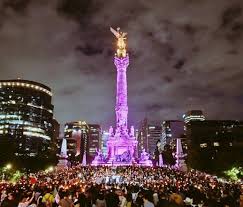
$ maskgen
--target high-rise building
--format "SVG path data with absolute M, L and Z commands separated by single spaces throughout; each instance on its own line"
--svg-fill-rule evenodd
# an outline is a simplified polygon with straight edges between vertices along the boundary
M 158 143 L 161 139 L 162 133 L 162 129 L 161 125 L 148 125 L 148 153 L 152 154 L 155 152 L 157 145 L 157 141 Z
M 41 154 L 47 157 L 50 155 L 49 151 L 52 150 L 51 144 L 55 139 L 58 128 L 58 123 L 53 118 L 52 92 L 50 88 L 40 83 L 24 80 L 16 79 L 18 80 L 4 80 L 0 81 L 0 144 L 1 148 L 7 147 L 8 153 L 13 154 L 18 157 L 23 156 L 28 156 L 33 157 Z M 4 149 L 0 150 L 3 152 Z
M 90 159 L 93 159 L 97 153 L 97 150 L 101 148 L 101 129 L 100 125 L 96 124 L 90 124 L 88 125 L 89 127 L 88 147 L 88 154 L 90 157 Z
M 242 166 L 243 162 L 242 150 L 243 148 L 243 121 L 223 120 L 209 120 L 205 121 L 192 121 L 187 124 L 186 129 L 186 137 L 188 144 L 188 162 L 190 166 L 196 169 L 207 171 L 218 171 L 222 172 L 223 170 L 231 168 L 234 165 L 238 165 Z
M 86 153 L 88 163 L 89 162 L 93 159 L 96 154 L 97 149 L 99 149 L 101 145 L 101 129 L 100 125 L 94 124 L 88 124 L 84 121 L 77 121 L 75 122 L 70 122 L 65 124 L 64 133 L 64 137 L 66 138 L 67 142 L 67 152 L 68 156 L 72 158 L 76 156 L 80 155 L 81 162 L 83 157 L 85 151 Z
M 193 110 L 186 112 L 183 116 L 185 123 L 187 123 L 191 121 L 203 121 L 205 120 L 205 116 L 204 116 L 202 111 L 200 110 Z
M 149 146 L 148 141 L 148 120 L 146 119 L 144 119 L 140 124 L 138 131 L 137 139 L 138 141 L 138 153 L 139 157 L 140 155 L 143 150 L 144 149 L 147 153 L 148 151 Z
M 53 119 L 52 126 L 53 124 L 53 139 L 54 143 L 56 143 L 57 145 L 58 141 L 58 140 L 60 136 L 60 125 L 56 119 Z
M 106 155 L 107 155 L 108 150 L 107 147 L 107 141 L 109 137 L 109 132 L 107 131 L 103 131 L 102 133 L 101 148 L 103 154 Z
M 84 121 L 78 121 L 74 122 L 70 122 L 65 124 L 64 131 L 64 137 L 66 138 L 67 142 L 67 153 L 69 157 L 72 157 L 80 155 L 82 160 L 83 155 L 86 150 L 87 153 L 88 140 L 89 132 L 89 128 L 88 124 Z
M 162 127 L 161 146 L 161 150 L 163 150 L 164 146 L 167 144 L 171 145 L 175 143 L 175 141 L 177 138 L 181 138 L 183 137 L 185 133 L 184 129 L 185 123 L 183 121 L 175 120 L 167 120 L 162 122 Z
M 155 153 L 157 142 L 161 140 L 162 132 L 162 127 L 159 125 L 149 124 L 147 119 L 144 119 L 141 123 L 139 128 L 138 135 L 138 154 L 140 155 L 143 149 L 147 152 L 151 154 Z

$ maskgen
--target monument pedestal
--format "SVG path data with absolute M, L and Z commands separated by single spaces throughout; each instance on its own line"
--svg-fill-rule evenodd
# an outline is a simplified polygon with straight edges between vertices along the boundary
M 134 136 L 132 136 L 127 133 L 118 133 L 113 136 L 111 135 L 107 143 L 109 153 L 108 156 L 108 164 L 111 165 L 117 166 L 122 165 L 131 165 L 136 164 L 135 157 L 134 158 L 135 150 L 135 149 L 137 145 L 137 141 Z
M 185 162 L 186 153 L 185 155 L 183 152 L 181 141 L 181 139 L 178 138 L 177 140 L 176 149 L 176 166 L 179 170 L 183 171 L 187 171 L 187 166 Z
M 149 158 L 149 154 L 143 149 L 142 153 L 141 154 L 140 161 L 139 159 L 139 164 L 140 166 L 149 167 L 153 166 L 153 164 L 151 160 Z
M 58 163 L 57 166 L 58 169 L 63 169 L 68 167 L 68 162 L 66 158 L 60 158 Z
M 67 152 L 67 141 L 64 137 L 62 141 L 61 152 L 59 156 L 59 161 L 57 165 L 57 168 L 60 169 L 67 168 L 68 166 L 68 162 L 67 157 L 68 159 Z

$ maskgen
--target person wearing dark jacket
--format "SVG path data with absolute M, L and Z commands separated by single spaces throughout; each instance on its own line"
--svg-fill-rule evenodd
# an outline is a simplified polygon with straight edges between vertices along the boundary
M 1 205 L 1 207 L 14 207 L 18 206 L 18 203 L 13 193 L 8 193 L 7 197 L 4 199 Z

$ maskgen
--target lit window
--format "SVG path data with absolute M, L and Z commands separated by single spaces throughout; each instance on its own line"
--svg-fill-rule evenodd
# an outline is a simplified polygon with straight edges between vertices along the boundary
M 201 144 L 200 145 L 201 148 L 206 148 L 207 147 L 207 143 L 203 143 Z
M 214 142 L 213 145 L 214 146 L 219 146 L 219 143 L 218 142 Z
M 233 146 L 232 141 L 231 143 L 230 141 L 229 146 Z
M 47 140 L 51 140 L 51 138 L 49 136 L 42 134 L 35 132 L 37 133 L 33 132 L 28 132 L 24 131 L 23 134 L 23 135 L 30 136 L 39 137 Z

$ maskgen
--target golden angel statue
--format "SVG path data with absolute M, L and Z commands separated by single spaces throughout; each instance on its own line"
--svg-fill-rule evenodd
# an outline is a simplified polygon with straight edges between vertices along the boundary
M 120 28 L 117 28 L 117 30 L 115 30 L 111 27 L 110 26 L 110 31 L 115 35 L 118 40 L 117 45 L 118 46 L 116 55 L 119 57 L 126 57 L 126 45 L 125 41 L 127 33 L 121 32 L 120 33 Z

